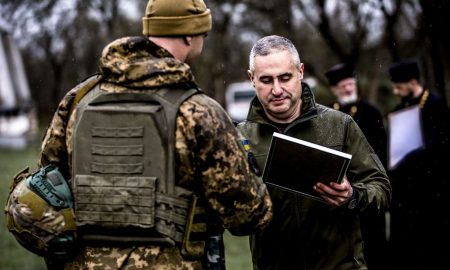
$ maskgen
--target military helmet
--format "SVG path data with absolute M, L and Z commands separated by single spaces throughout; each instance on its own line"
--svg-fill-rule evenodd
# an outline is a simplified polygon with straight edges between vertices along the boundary
M 28 176 L 26 178 L 22 175 L 20 181 L 15 180 L 15 185 L 8 199 L 5 211 L 7 227 L 21 245 L 32 252 L 41 256 L 51 256 L 59 258 L 64 258 L 70 255 L 73 248 L 76 234 L 75 218 L 72 206 L 73 200 L 67 183 L 55 166 L 47 166 Z

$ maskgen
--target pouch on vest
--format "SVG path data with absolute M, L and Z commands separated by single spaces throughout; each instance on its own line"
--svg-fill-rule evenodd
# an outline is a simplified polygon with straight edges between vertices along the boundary
M 128 243 L 164 243 L 173 244 L 182 242 L 193 193 L 175 185 L 175 140 L 176 118 L 180 103 L 199 91 L 195 89 L 164 89 L 135 93 L 105 93 L 97 86 L 86 95 L 77 106 L 73 140 L 72 171 L 72 187 L 77 227 L 79 235 L 84 241 Z

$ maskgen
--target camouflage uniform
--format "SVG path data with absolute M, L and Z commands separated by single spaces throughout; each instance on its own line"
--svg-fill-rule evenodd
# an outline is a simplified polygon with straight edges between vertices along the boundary
M 180 107 L 176 123 L 176 160 L 178 175 L 176 184 L 202 195 L 207 208 L 223 227 L 236 235 L 248 234 L 265 227 L 272 218 L 272 204 L 265 186 L 251 172 L 236 129 L 226 113 L 218 103 L 204 94 L 196 94 L 184 102 Z M 167 51 L 143 37 L 126 37 L 113 42 L 104 49 L 100 61 L 100 68 L 103 78 L 99 89 L 109 92 L 127 92 L 151 91 L 156 88 L 180 85 L 197 86 L 188 65 L 177 60 Z M 183 258 L 178 247 L 141 246 L 115 247 L 101 246 L 84 246 L 73 261 L 65 263 L 64 269 L 202 269 L 201 261 L 193 261 Z M 65 176 L 70 180 L 74 113 L 69 112 L 79 86 L 69 91 L 60 103 L 43 141 L 39 166 L 50 164 L 57 165 Z

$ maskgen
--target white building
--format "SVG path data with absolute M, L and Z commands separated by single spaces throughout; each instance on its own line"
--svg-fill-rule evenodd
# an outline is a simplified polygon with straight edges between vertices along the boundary
M 226 109 L 230 116 L 234 121 L 239 122 L 245 120 L 247 116 L 250 106 L 251 100 L 255 97 L 256 93 L 251 81 L 244 81 L 242 82 L 238 82 L 232 83 L 227 87 L 225 96 L 226 100 Z
M 35 135 L 37 131 L 37 118 L 35 108 L 33 104 L 27 79 L 19 50 L 12 38 L 7 24 L 0 19 L 0 148 L 24 148 Z

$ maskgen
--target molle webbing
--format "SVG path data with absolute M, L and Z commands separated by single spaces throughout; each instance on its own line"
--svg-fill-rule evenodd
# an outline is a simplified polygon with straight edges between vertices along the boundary
M 97 86 L 85 96 L 78 105 L 74 133 L 73 178 L 72 187 L 75 199 L 75 211 L 79 230 L 82 238 L 86 239 L 123 242 L 139 240 L 141 242 L 167 242 L 171 244 L 182 242 L 191 200 L 190 196 L 182 198 L 175 192 L 183 188 L 175 186 L 175 141 L 176 117 L 180 104 L 199 90 L 167 89 L 156 90 L 152 92 L 132 93 L 104 93 Z M 182 194 L 191 194 L 191 192 L 183 190 Z

